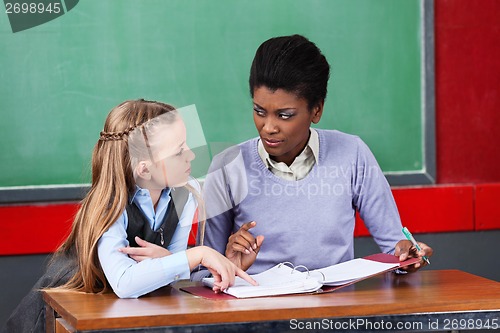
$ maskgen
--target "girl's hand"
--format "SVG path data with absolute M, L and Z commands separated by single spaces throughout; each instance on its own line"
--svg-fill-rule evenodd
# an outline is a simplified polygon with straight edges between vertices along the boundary
M 218 292 L 225 290 L 229 287 L 234 284 L 235 276 L 238 276 L 253 285 L 257 285 L 256 281 L 252 279 L 249 275 L 240 268 L 236 266 L 224 256 L 211 248 L 204 246 L 197 246 L 186 251 L 191 270 L 200 264 L 206 267 L 212 274 L 214 278 L 214 284 L 213 291 Z
M 138 262 L 142 261 L 146 259 L 159 258 L 167 256 L 172 253 L 163 247 L 146 241 L 136 236 L 135 239 L 136 243 L 141 247 L 129 247 L 121 248 L 118 250 L 122 253 L 128 254 L 130 258 L 131 258 Z

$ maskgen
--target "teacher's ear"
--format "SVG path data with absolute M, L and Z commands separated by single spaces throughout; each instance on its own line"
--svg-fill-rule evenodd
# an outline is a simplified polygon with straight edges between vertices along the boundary
M 324 102 L 325 101 L 320 101 L 312 110 L 312 117 L 311 121 L 315 124 L 317 124 L 320 120 L 323 112 Z
M 137 165 L 135 169 L 135 174 L 138 175 L 136 176 L 145 180 L 149 180 L 151 179 L 151 175 L 150 168 L 151 162 L 147 161 L 140 161 Z

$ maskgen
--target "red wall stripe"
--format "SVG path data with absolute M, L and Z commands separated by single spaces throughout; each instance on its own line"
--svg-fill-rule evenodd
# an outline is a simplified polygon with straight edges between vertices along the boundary
M 420 187 L 394 188 L 393 193 L 401 218 L 403 225 L 409 228 L 412 233 L 428 233 L 443 232 L 470 231 L 474 230 L 474 185 L 466 186 L 440 186 Z M 367 236 L 370 234 L 358 216 L 355 232 L 355 236 Z M 500 230 L 500 222 L 495 226 Z M 500 192 L 496 199 L 500 201 Z
M 430 187 L 399 189 L 395 189 L 393 192 L 400 214 L 403 225 L 407 226 L 413 233 L 437 232 L 469 231 L 474 229 L 474 190 L 473 186 L 439 186 L 435 187 Z
M 54 252 L 67 236 L 69 234 L 74 216 L 77 212 L 78 204 L 74 203 L 62 203 L 57 204 L 43 204 L 19 206 L 4 206 L 0 207 L 0 235 L 2 235 L 2 242 L 0 242 L 0 255 L 27 254 L 32 254 L 49 253 Z
M 500 215 L 497 209 L 500 203 L 500 184 L 484 184 L 476 186 L 475 217 L 475 222 L 476 220 L 475 229 L 478 230 L 485 230 L 500 229 Z
M 438 186 L 394 188 L 393 193 L 404 225 L 408 227 L 413 233 L 428 233 L 485 230 L 500 229 L 500 219 L 493 208 L 500 202 L 500 183 L 492 184 L 449 186 Z M 58 247 L 70 231 L 72 220 L 78 208 L 78 203 L 56 203 L 50 204 L 0 206 L 0 234 L 2 238 L 0 245 L 0 255 L 34 254 L 51 253 Z M 354 236 L 365 236 L 370 235 L 358 217 Z M 189 243 L 194 245 L 194 237 L 192 236 Z
M 0 243 L 0 255 L 42 254 L 54 252 L 69 234 L 74 217 L 79 207 L 78 203 L 58 203 L 54 204 L 46 204 L 6 206 L 0 206 L 0 233 L 3 239 Z M 189 245 L 195 245 L 196 234 L 197 230 L 197 224 L 193 224 L 193 229 L 189 241 Z M 197 221 L 197 212 L 194 218 Z

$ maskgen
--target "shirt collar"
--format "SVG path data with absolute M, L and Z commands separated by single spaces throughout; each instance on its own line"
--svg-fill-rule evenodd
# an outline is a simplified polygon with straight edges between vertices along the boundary
M 130 196 L 129 201 L 129 203 L 132 203 L 136 197 L 140 196 L 143 197 L 145 196 L 150 197 L 150 193 L 148 189 L 144 189 L 140 187 L 137 185 L 135 185 L 136 188 L 134 193 Z M 171 189 L 167 187 L 162 191 L 160 198 L 170 195 Z
M 314 155 L 315 163 L 318 163 L 319 155 L 319 139 L 318 134 L 316 130 L 310 127 L 310 136 L 307 144 L 303 151 L 296 157 L 296 160 L 303 160 L 307 158 L 308 154 Z M 265 149 L 263 145 L 262 140 L 259 139 L 258 144 L 258 153 L 261 158 L 264 162 L 267 167 L 274 166 L 276 165 L 276 162 L 272 160 L 270 156 Z
M 315 162 L 318 163 L 319 157 L 319 138 L 318 133 L 315 129 L 311 128 L 310 129 L 311 134 L 309 140 L 308 145 L 311 149 L 313 155 L 315 159 Z

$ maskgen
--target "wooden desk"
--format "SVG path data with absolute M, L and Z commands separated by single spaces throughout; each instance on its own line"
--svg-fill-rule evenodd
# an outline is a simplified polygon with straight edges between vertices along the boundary
M 500 283 L 457 270 L 423 271 L 403 276 L 388 273 L 362 281 L 331 293 L 247 299 L 215 300 L 200 298 L 179 290 L 179 285 L 163 288 L 149 295 L 136 299 L 119 299 L 113 294 L 98 295 L 48 291 L 44 292 L 44 298 L 47 304 L 47 332 L 82 332 L 96 330 L 103 332 L 135 327 L 148 332 L 219 332 L 243 332 L 251 330 L 257 332 L 295 331 L 301 328 L 315 328 L 319 331 L 337 330 L 374 331 L 386 328 L 422 331 L 435 329 L 448 330 L 478 329 L 485 325 L 500 328 Z

